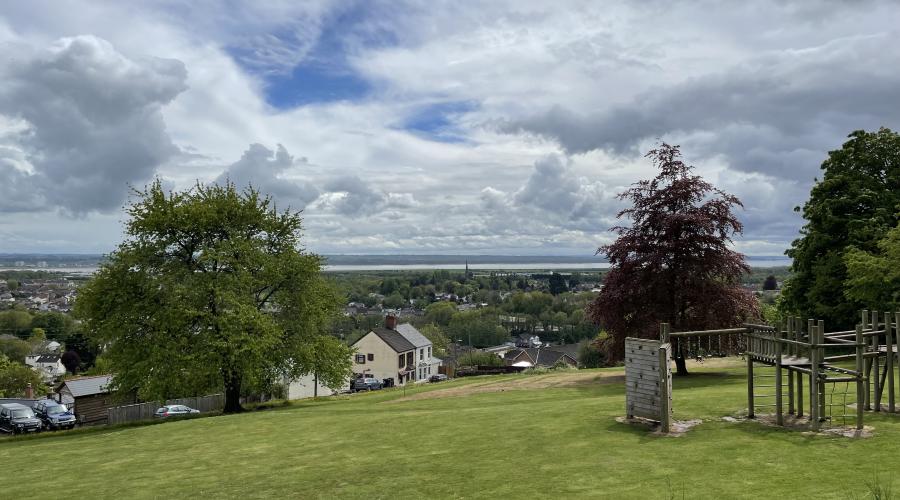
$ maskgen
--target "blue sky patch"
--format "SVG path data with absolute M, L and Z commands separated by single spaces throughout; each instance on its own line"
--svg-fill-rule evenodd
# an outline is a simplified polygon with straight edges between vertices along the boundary
M 344 100 L 358 100 L 366 96 L 371 88 L 367 81 L 344 69 L 338 69 L 323 67 L 317 64 L 300 64 L 290 75 L 284 76 L 275 75 L 268 77 L 265 92 L 266 99 L 268 103 L 278 108 L 285 109 L 315 103 L 328 102 Z
M 475 110 L 478 106 L 477 102 L 471 101 L 451 101 L 424 106 L 408 117 L 403 123 L 402 128 L 411 132 L 425 136 L 429 139 L 444 142 L 462 142 L 466 140 L 464 135 L 456 125 L 456 118 L 460 115 Z
M 372 85 L 358 74 L 348 62 L 348 56 L 355 46 L 369 48 L 390 46 L 397 43 L 396 35 L 374 23 L 367 22 L 372 13 L 365 2 L 352 3 L 325 19 L 320 34 L 311 51 L 302 62 L 286 73 L 273 72 L 260 74 L 259 69 L 252 66 L 252 56 L 236 48 L 228 50 L 244 69 L 263 78 L 266 84 L 264 91 L 267 102 L 277 108 L 286 109 L 309 104 L 339 101 L 356 101 L 364 98 L 372 91 Z M 290 30 L 283 29 L 269 34 L 287 42 L 293 36 Z

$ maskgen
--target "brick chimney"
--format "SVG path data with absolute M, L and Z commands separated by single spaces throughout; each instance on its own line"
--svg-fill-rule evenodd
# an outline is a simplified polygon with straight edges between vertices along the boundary
M 394 314 L 389 314 L 385 316 L 385 320 L 384 324 L 385 328 L 391 330 L 395 330 L 397 325 L 397 318 Z
M 25 398 L 28 399 L 33 399 L 34 397 L 34 390 L 31 383 L 28 383 L 25 390 Z

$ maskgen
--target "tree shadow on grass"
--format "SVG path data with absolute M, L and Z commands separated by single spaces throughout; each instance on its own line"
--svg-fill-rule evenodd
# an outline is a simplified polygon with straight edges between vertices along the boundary
M 726 385 L 746 381 L 746 373 L 736 373 L 732 371 L 723 371 L 721 372 L 705 372 L 686 375 L 688 376 L 677 376 L 673 375 L 673 391 L 684 389 L 700 388 L 718 385 Z

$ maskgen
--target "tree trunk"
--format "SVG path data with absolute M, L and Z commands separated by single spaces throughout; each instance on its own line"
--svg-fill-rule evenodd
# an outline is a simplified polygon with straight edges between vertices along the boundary
M 240 403 L 241 383 L 242 382 L 240 374 L 233 371 L 225 372 L 224 378 L 225 392 L 225 401 L 223 413 L 238 413 L 244 410 Z
M 676 375 L 680 376 L 684 376 L 689 375 L 686 366 L 686 360 L 683 352 L 680 347 L 675 353 L 674 359 L 676 367 Z

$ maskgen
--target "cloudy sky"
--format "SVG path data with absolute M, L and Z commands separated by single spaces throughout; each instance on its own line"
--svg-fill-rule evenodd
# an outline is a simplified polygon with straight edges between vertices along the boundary
M 0 14 L 0 252 L 109 252 L 121 238 L 122 210 L 131 186 L 142 187 L 156 177 L 176 188 L 228 179 L 269 191 L 281 205 L 304 209 L 307 248 L 324 253 L 463 253 L 588 255 L 612 237 L 607 231 L 621 206 L 614 195 L 639 179 L 654 175 L 642 154 L 659 139 L 678 144 L 699 174 L 742 199 L 745 233 L 735 244 L 748 255 L 781 254 L 802 223 L 792 208 L 805 200 L 827 150 L 836 149 L 852 129 L 900 128 L 900 9 L 894 1 L 625 2 L 435 1 L 253 1 L 65 2 L 3 2 Z

